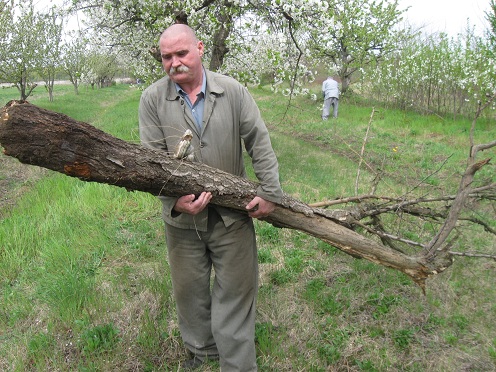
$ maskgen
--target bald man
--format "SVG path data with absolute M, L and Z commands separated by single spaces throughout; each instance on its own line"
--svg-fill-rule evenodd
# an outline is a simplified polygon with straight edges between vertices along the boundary
M 198 195 L 189 194 L 178 198 L 160 197 L 163 204 L 162 213 L 165 223 L 167 248 L 181 336 L 192 357 L 183 364 L 184 369 L 195 369 L 209 359 L 219 359 L 221 371 L 257 371 L 254 336 L 255 309 L 258 286 L 258 267 L 256 241 L 252 218 L 262 218 L 269 215 L 282 198 L 277 159 L 272 148 L 268 132 L 256 104 L 246 88 L 233 79 L 207 70 L 202 65 L 204 46 L 190 27 L 177 23 L 162 32 L 159 43 L 163 67 L 167 75 L 147 88 L 142 94 L 139 110 L 140 139 L 143 145 L 171 153 L 187 129 L 191 130 L 194 160 L 236 175 L 246 177 L 243 155 L 243 145 L 252 159 L 253 168 L 260 183 L 255 197 L 247 204 L 245 213 L 210 204 L 212 196 L 207 190 Z M 213 267 L 213 286 L 209 285 Z

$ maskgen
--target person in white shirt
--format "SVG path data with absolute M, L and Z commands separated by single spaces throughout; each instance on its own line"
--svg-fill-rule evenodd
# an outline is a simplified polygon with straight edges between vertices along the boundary
M 322 84 L 322 93 L 324 98 L 324 102 L 322 114 L 322 119 L 327 120 L 330 114 L 331 104 L 333 107 L 333 117 L 337 118 L 338 114 L 338 110 L 339 96 L 340 92 L 339 89 L 338 82 L 329 76 Z

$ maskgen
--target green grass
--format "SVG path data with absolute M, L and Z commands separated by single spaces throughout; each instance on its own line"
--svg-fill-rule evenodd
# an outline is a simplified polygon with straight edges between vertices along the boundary
M 0 371 L 127 371 L 176 371 L 186 356 L 176 320 L 159 201 L 151 195 L 95 183 L 87 183 L 49 171 L 38 173 L 31 167 L 8 162 L 9 168 L 0 168 L 0 181 L 7 181 L 12 206 L 0 214 Z M 258 363 L 260 371 L 399 371 L 496 370 L 496 298 L 494 261 L 459 258 L 446 272 L 428 280 L 427 296 L 402 273 L 362 260 L 355 259 L 319 240 L 298 231 L 277 228 L 255 220 L 259 248 L 260 280 L 256 333 Z M 342 100 L 338 120 L 320 121 L 320 103 L 299 97 L 288 110 L 286 100 L 259 88 L 253 91 L 269 129 L 279 162 L 283 189 L 306 203 L 354 195 L 358 159 L 373 107 Z M 467 155 L 469 119 L 456 121 L 377 108 L 366 145 L 364 161 L 359 184 L 359 193 L 369 192 L 369 183 L 378 171 L 384 177 L 377 192 L 392 196 L 411 191 L 430 194 L 430 185 L 451 192 L 455 189 Z M 34 104 L 86 121 L 118 137 L 137 143 L 137 110 L 140 92 L 125 85 L 91 91 L 83 88 L 77 98 L 70 87 L 56 87 L 55 101 L 51 104 L 41 88 L 30 100 Z M 494 252 L 494 240 L 475 227 L 470 236 L 460 241 L 461 248 Z M 496 138 L 496 125 L 485 119 L 478 124 L 477 142 Z M 430 233 L 436 226 L 422 226 L 419 232 L 405 222 L 400 226 L 410 238 Z M 480 173 L 478 180 L 495 182 L 494 165 Z M 0 89 L 1 102 L 17 97 L 16 90 Z M 205 366 L 204 371 L 218 371 L 218 362 Z M 473 215 L 486 213 L 484 204 Z

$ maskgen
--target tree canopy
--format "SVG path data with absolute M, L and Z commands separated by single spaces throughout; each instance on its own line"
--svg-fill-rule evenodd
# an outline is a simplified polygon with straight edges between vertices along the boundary
M 221 1 L 217 0 L 180 2 L 144 1 L 129 0 L 116 3 L 112 1 L 78 0 L 74 6 L 87 14 L 89 24 L 95 25 L 101 42 L 113 48 L 123 49 L 135 64 L 137 74 L 148 80 L 154 80 L 160 71 L 160 67 L 148 52 L 156 47 L 159 34 L 173 22 L 189 23 L 206 45 L 208 65 L 212 69 L 231 74 L 244 81 L 257 81 L 265 74 L 269 75 L 277 86 L 283 81 L 291 82 L 293 92 L 299 93 L 300 80 L 314 74 L 316 66 L 335 70 L 343 82 L 343 91 L 351 83 L 353 75 L 364 65 L 376 60 L 393 48 L 401 34 L 397 29 L 403 11 L 399 10 L 398 2 L 386 0 L 376 1 L 357 0 L 313 1 L 286 0 L 262 1 Z
M 440 114 L 469 115 L 496 90 L 495 33 L 495 2 L 491 0 L 491 10 L 485 14 L 490 26 L 483 37 L 477 36 L 469 24 L 464 34 L 453 37 L 443 34 L 426 35 L 401 26 L 406 9 L 401 9 L 397 0 L 307 0 L 235 1 L 205 0 L 175 1 L 129 0 L 115 1 L 77 0 L 66 3 L 65 8 L 53 8 L 48 12 L 35 12 L 32 0 L 1 2 L 0 25 L 0 81 L 12 83 L 19 89 L 21 99 L 26 99 L 35 87 L 35 81 L 43 80 L 50 96 L 53 89 L 54 73 L 62 70 L 74 86 L 76 94 L 81 83 L 104 86 L 102 82 L 112 78 L 123 62 L 134 77 L 149 84 L 163 75 L 162 65 L 157 60 L 157 43 L 160 33 L 174 22 L 188 23 L 206 45 L 205 63 L 210 69 L 231 75 L 244 84 L 271 84 L 274 91 L 288 95 L 311 95 L 315 101 L 319 95 L 311 92 L 309 83 L 323 80 L 326 75 L 338 75 L 343 93 L 348 91 L 398 107 Z M 60 35 L 60 24 L 65 16 L 76 11 L 85 13 L 85 29 L 71 34 Z
M 329 71 L 334 71 L 340 77 L 342 84 L 342 93 L 346 92 L 356 72 L 370 65 L 376 66 L 376 62 L 393 51 L 397 50 L 398 43 L 406 38 L 407 34 L 398 28 L 398 24 L 402 21 L 402 15 L 405 10 L 398 10 L 398 2 L 357 0 L 339 0 L 329 8 L 327 13 L 316 23 L 312 25 L 311 34 L 311 47 L 316 51 L 315 56 L 325 61 Z
M 119 52 L 133 68 L 135 75 L 144 81 L 151 82 L 163 75 L 157 52 L 157 41 L 161 32 L 174 22 L 188 23 L 206 45 L 205 63 L 210 69 L 231 75 L 245 84 L 271 83 L 274 90 L 289 95 L 309 93 L 307 82 L 329 75 L 338 75 L 344 93 L 354 84 L 357 92 L 403 107 L 410 107 L 413 100 L 423 111 L 440 113 L 465 114 L 474 112 L 476 103 L 494 90 L 494 59 L 489 52 L 488 40 L 495 30 L 489 30 L 485 38 L 477 37 L 468 24 L 466 33 L 455 38 L 444 34 L 425 35 L 408 27 L 402 27 L 406 9 L 401 9 L 397 0 L 356 0 L 308 1 L 294 0 L 248 1 L 193 0 L 185 2 L 173 1 L 139 1 L 135 0 L 113 1 L 79 0 L 72 3 L 74 8 L 85 12 L 88 24 L 95 28 L 98 43 Z
M 0 16 L 0 80 L 14 84 L 20 92 L 21 99 L 26 99 L 37 85 L 33 82 L 34 72 L 39 70 L 42 65 L 46 62 L 44 53 L 47 42 L 52 42 L 44 38 L 46 27 L 45 18 L 34 10 L 32 0 L 26 2 L 0 2 L 2 9 Z M 58 31 L 52 28 L 46 31 L 50 33 Z M 54 34 L 49 36 L 53 41 Z

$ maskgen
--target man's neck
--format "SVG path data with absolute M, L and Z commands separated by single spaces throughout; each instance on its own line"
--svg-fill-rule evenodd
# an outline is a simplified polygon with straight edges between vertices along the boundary
M 199 78 L 185 84 L 180 84 L 181 89 L 187 94 L 192 104 L 194 104 L 197 98 L 197 95 L 202 91 L 204 74 L 203 70 L 203 68 L 199 74 Z
M 182 90 L 190 96 L 190 98 L 195 97 L 196 99 L 196 95 L 201 91 L 202 85 L 202 78 L 200 75 L 200 79 L 199 82 L 193 82 L 185 84 L 179 84 Z

